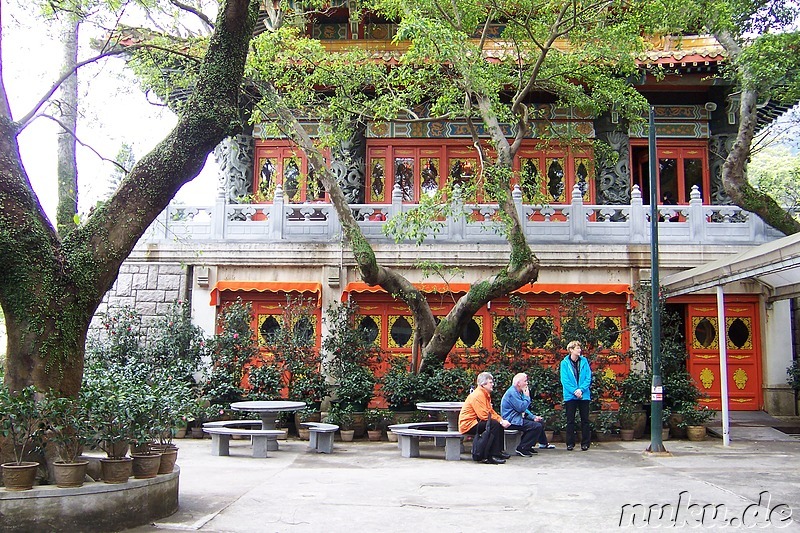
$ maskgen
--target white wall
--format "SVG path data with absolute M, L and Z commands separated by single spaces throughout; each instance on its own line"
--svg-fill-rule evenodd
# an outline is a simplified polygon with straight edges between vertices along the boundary
M 762 379 L 764 386 L 764 398 L 766 411 L 774 415 L 794 415 L 795 406 L 794 395 L 787 382 L 786 368 L 792 364 L 792 350 L 790 301 L 782 300 L 766 306 L 763 325 L 763 333 Z

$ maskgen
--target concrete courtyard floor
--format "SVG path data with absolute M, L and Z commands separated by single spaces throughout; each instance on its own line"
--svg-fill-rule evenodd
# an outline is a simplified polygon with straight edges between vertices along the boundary
M 766 528 L 800 532 L 800 440 L 767 427 L 745 425 L 732 426 L 730 447 L 723 447 L 721 439 L 710 437 L 706 441 L 666 440 L 667 457 L 644 453 L 650 440 L 594 443 L 589 451 L 567 451 L 562 443 L 531 458 L 514 457 L 502 466 L 474 463 L 466 452 L 459 462 L 443 460 L 445 450 L 423 442 L 420 458 L 403 459 L 395 442 L 336 442 L 331 456 L 308 451 L 305 440 L 280 441 L 280 449 L 264 459 L 251 458 L 248 440 L 231 440 L 231 456 L 212 457 L 210 440 L 179 439 L 180 507 L 177 513 L 153 524 L 129 530 L 136 533 L 177 530 L 211 532 L 378 532 L 412 531 L 416 532 L 501 531 L 605 531 L 622 527 Z

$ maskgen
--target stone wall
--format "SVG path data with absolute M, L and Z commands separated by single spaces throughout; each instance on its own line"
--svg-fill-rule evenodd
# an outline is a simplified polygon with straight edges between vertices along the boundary
M 121 267 L 117 281 L 107 293 L 98 309 L 90 328 L 90 332 L 101 328 L 101 316 L 110 310 L 128 307 L 135 309 L 141 315 L 143 328 L 146 330 L 157 318 L 166 314 L 174 302 L 190 297 L 188 282 L 187 267 L 180 264 L 125 262 Z

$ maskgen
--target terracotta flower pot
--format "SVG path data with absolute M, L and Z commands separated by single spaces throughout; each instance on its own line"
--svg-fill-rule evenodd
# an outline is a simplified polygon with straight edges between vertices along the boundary
M 706 436 L 706 427 L 701 425 L 702 426 L 687 426 L 686 429 L 687 436 L 690 441 L 700 441 L 705 440 Z
M 54 480 L 57 486 L 62 488 L 73 487 L 81 487 L 84 483 L 88 465 L 88 461 L 79 461 L 68 463 L 69 462 L 55 461 L 53 465 Z
M 114 484 L 119 483 L 126 483 L 132 472 L 132 458 L 128 457 L 118 459 L 104 458 L 100 459 L 102 475 L 102 479 L 106 483 Z
M 621 440 L 626 441 L 630 441 L 634 440 L 634 434 L 635 430 L 633 429 L 622 429 L 621 428 L 620 433 Z
M 162 454 L 159 452 L 148 452 L 150 453 L 132 454 L 132 473 L 135 479 L 146 479 L 156 477 L 160 467 Z
M 381 430 L 367 430 L 368 438 L 369 441 L 380 441 L 382 437 L 382 433 Z
M 353 441 L 355 432 L 355 430 L 341 430 L 340 428 L 339 433 L 340 431 L 340 436 L 342 441 L 347 442 Z
M 15 462 L 7 463 L 2 464 L 3 478 L 5 489 L 11 491 L 20 491 L 29 490 L 33 487 L 39 463 L 23 461 L 19 464 Z
M 167 444 L 163 445 L 156 445 L 151 447 L 152 450 L 161 453 L 160 465 L 157 474 L 167 474 L 172 472 L 177 459 L 178 451 L 178 447 L 172 444 Z

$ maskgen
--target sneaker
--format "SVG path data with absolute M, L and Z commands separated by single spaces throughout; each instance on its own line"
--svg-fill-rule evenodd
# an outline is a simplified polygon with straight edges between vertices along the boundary
M 533 455 L 534 454 L 529 451 L 521 450 L 520 449 L 516 449 L 516 454 L 522 457 L 532 457 Z
M 572 451 L 574 449 L 574 445 L 567 445 L 567 448 L 565 448 L 569 451 Z
M 532 448 L 528 450 L 531 454 L 538 454 L 538 452 L 535 447 L 532 447 Z
M 581 445 L 581 449 L 582 451 L 586 451 L 589 450 L 590 445 Z
M 508 459 L 512 456 L 511 455 L 503 451 L 501 451 L 497 457 L 499 457 L 503 459 Z
M 547 443 L 549 444 L 539 444 L 538 447 L 540 449 L 555 449 L 555 445 L 551 444 Z

